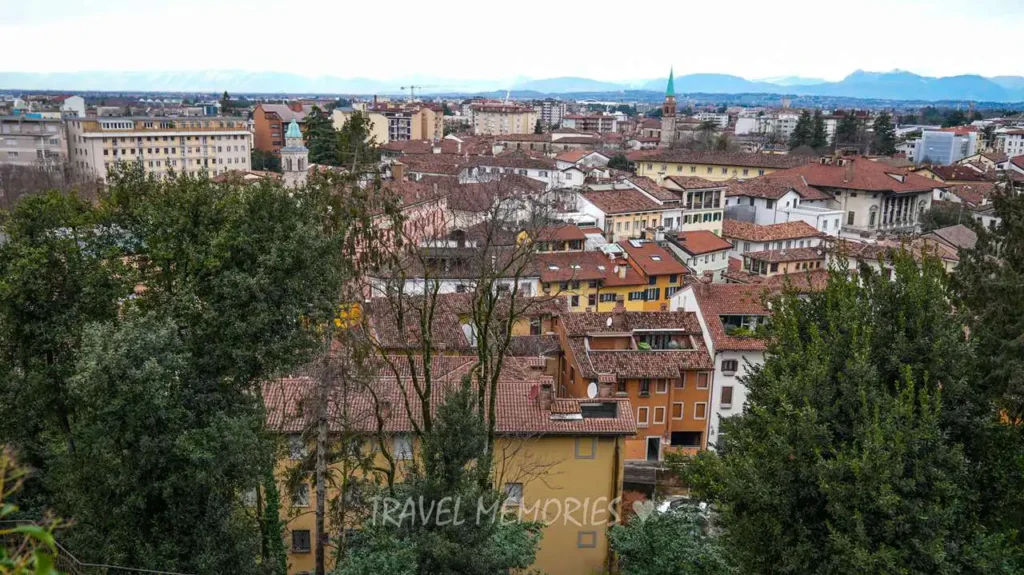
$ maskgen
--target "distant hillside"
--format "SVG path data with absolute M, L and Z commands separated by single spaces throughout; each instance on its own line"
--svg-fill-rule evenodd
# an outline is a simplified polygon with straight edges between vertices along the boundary
M 312 78 L 290 73 L 212 70 L 208 71 L 125 72 L 90 72 L 45 74 L 0 72 L 0 90 L 103 91 L 204 92 L 318 94 L 401 94 L 403 86 L 416 85 L 418 94 L 453 94 L 498 93 L 502 98 L 507 90 L 541 96 L 595 93 L 620 93 L 635 89 L 664 93 L 667 77 L 631 84 L 600 81 L 579 77 L 561 77 L 542 79 L 517 78 L 511 81 L 413 77 L 385 81 L 366 78 L 345 78 L 326 76 Z M 938 78 L 922 76 L 905 71 L 871 72 L 858 70 L 839 82 L 824 82 L 794 76 L 755 81 L 732 75 L 709 73 L 680 75 L 675 78 L 676 94 L 767 94 L 884 100 L 1024 102 L 1024 77 L 1016 76 L 983 77 L 976 75 L 964 75 Z

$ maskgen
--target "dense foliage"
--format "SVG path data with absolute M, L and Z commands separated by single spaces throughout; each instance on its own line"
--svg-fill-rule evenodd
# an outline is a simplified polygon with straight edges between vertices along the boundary
M 665 513 L 654 513 L 643 519 L 634 516 L 626 525 L 614 525 L 609 532 L 609 540 L 612 548 L 618 557 L 623 575 L 725 575 L 733 571 L 716 537 L 712 534 L 706 515 L 693 506 L 685 506 Z
M 864 267 L 855 279 L 835 271 L 825 291 L 800 298 L 790 294 L 775 303 L 766 363 L 752 369 L 746 380 L 749 391 L 744 415 L 722 421 L 717 452 L 706 452 L 682 467 L 699 496 L 713 503 L 726 552 L 744 573 L 908 573 L 1015 572 L 1021 568 L 1018 535 L 1021 502 L 1020 431 L 1004 423 L 992 404 L 993 396 L 978 388 L 973 343 L 966 340 L 940 263 L 929 258 L 919 265 L 907 253 L 896 257 L 893 281 Z

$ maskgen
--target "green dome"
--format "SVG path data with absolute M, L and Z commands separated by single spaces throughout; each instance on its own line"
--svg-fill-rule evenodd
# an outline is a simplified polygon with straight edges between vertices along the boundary
M 301 131 L 296 121 L 292 120 L 289 125 L 286 132 L 285 137 L 288 138 L 297 138 L 301 139 L 302 135 Z

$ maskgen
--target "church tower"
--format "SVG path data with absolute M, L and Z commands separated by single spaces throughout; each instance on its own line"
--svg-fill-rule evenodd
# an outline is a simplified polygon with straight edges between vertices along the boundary
M 666 94 L 662 109 L 661 130 L 659 147 L 668 147 L 674 142 L 676 134 L 676 105 L 673 70 L 670 67 L 670 73 L 666 90 Z
M 285 145 L 281 150 L 281 159 L 284 185 L 292 187 L 298 187 L 303 185 L 307 179 L 308 159 L 308 150 L 304 145 L 301 131 L 296 121 L 292 120 L 287 129 L 285 136 Z

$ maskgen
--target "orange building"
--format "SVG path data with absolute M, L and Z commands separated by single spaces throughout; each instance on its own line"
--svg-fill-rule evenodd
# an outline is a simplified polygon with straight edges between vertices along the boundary
M 630 399 L 638 432 L 626 440 L 626 460 L 662 460 L 666 449 L 681 450 L 692 453 L 705 448 L 710 410 L 713 363 L 705 344 L 697 317 L 693 312 L 629 312 L 620 302 L 611 313 L 570 313 L 559 316 L 555 325 L 563 350 L 558 376 L 560 396 L 587 397 L 595 386 L 598 394 Z
M 312 105 L 293 102 L 286 104 L 258 104 L 253 112 L 254 147 L 265 152 L 270 152 L 276 155 L 280 155 L 280 150 L 284 145 L 284 137 L 287 126 L 292 120 L 296 121 L 301 129 L 306 115 L 312 111 Z

